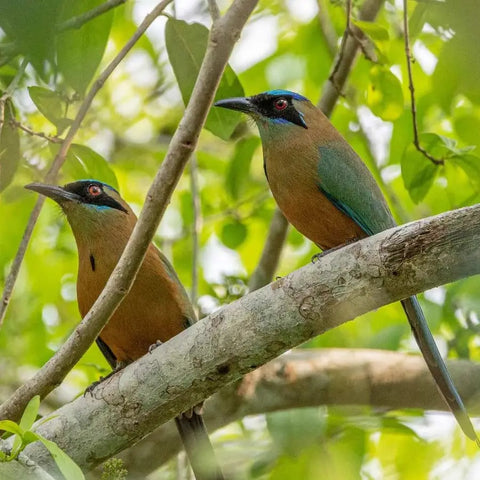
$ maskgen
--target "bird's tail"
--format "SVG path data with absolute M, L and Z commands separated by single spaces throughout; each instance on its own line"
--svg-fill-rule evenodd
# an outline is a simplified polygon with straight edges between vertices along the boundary
M 192 411 L 192 415 L 184 414 L 175 418 L 176 424 L 193 471 L 197 480 L 224 480 L 224 476 L 218 463 L 212 446 L 201 414 Z
M 434 340 L 427 323 L 422 310 L 416 297 L 413 296 L 406 299 L 401 302 L 418 345 L 437 386 L 456 419 L 466 436 L 475 441 L 480 447 L 480 441 L 469 418 L 464 405 L 458 393 Z

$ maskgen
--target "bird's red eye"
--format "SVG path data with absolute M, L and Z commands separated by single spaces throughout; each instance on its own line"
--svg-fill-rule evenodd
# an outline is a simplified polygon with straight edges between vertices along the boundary
M 102 190 L 100 186 L 95 184 L 92 184 L 88 186 L 88 194 L 92 196 L 97 196 L 101 194 L 102 192 Z
M 288 104 L 287 100 L 283 98 L 279 98 L 274 101 L 274 106 L 277 111 L 281 111 L 287 108 Z

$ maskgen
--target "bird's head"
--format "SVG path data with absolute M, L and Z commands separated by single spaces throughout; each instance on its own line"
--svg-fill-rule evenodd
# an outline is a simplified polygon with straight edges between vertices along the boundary
M 297 93 L 285 90 L 272 90 L 249 97 L 240 97 L 221 100 L 215 103 L 216 106 L 242 112 L 251 116 L 255 121 L 259 129 L 262 138 L 267 138 L 277 133 L 284 134 L 286 130 L 299 131 L 309 128 L 306 116 L 310 108 L 314 108 L 308 99 Z
M 25 188 L 32 190 L 52 199 L 57 202 L 65 213 L 75 235 L 88 235 L 100 228 L 104 229 L 110 225 L 117 225 L 130 223 L 129 217 L 134 217 L 132 210 L 113 187 L 96 180 L 81 180 L 62 186 L 64 187 L 39 183 L 33 183 L 25 186 Z

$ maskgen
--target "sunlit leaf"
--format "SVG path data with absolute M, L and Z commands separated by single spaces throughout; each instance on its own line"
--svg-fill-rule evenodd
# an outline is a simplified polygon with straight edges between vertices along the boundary
M 165 38 L 168 55 L 185 104 L 189 101 L 206 50 L 208 39 L 208 29 L 202 25 L 197 23 L 189 24 L 183 21 L 170 18 L 167 23 L 165 33 Z M 204 127 L 221 138 L 226 140 L 230 137 L 240 118 L 237 112 L 219 108 L 211 108 Z M 231 67 L 227 65 L 219 86 L 215 99 L 220 99 L 237 96 L 243 96 L 243 89 L 237 77 Z
M 23 429 L 16 423 L 10 420 L 0 420 L 0 430 L 2 430 L 22 436 L 24 433 Z
M 389 39 L 389 35 L 387 29 L 376 22 L 371 22 L 352 19 L 352 23 L 362 30 L 366 34 L 374 41 L 385 41 Z
M 12 101 L 6 100 L 4 108 L 4 121 L 3 126 L 0 132 L 0 192 L 6 188 L 12 181 L 19 164 L 20 156 L 20 143 L 18 130 L 16 126 L 11 124 L 11 120 L 14 119 L 14 111 Z
M 404 108 L 404 102 L 402 88 L 398 78 L 387 69 L 379 66 L 373 66 L 370 71 L 370 82 L 367 94 L 367 103 L 373 113 L 387 121 L 394 121 L 402 115 Z
M 28 403 L 23 413 L 19 424 L 21 428 L 25 430 L 29 430 L 35 422 L 38 412 L 40 404 L 40 395 L 35 395 Z
M 68 84 L 82 95 L 92 79 L 105 51 L 113 18 L 113 9 L 83 24 L 80 29 L 70 29 L 60 34 L 57 40 L 57 55 L 58 67 Z M 94 8 L 100 4 L 104 3 L 104 0 L 84 0 L 80 2 L 70 1 L 65 2 L 61 14 L 61 21 L 69 19 Z

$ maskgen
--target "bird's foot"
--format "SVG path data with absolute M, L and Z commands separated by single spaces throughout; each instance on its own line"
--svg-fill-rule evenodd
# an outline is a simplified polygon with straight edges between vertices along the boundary
M 353 243 L 359 240 L 359 238 L 358 237 L 354 237 L 339 245 L 331 248 L 330 249 L 326 249 L 312 256 L 311 261 L 312 263 L 316 263 L 318 260 L 326 255 Z
M 93 397 L 93 392 L 98 385 L 99 385 L 109 378 L 118 371 L 115 369 L 107 375 L 103 377 L 102 375 L 99 379 L 100 380 L 95 381 L 85 389 L 84 393 L 84 397 L 88 394 L 92 395 Z
M 314 264 L 327 253 L 328 253 L 328 251 L 324 251 L 313 255 L 311 258 L 311 263 Z
M 116 366 L 115 367 L 108 375 L 100 377 L 100 379 L 94 382 L 85 389 L 84 393 L 84 397 L 88 394 L 90 394 L 93 398 L 93 392 L 97 386 L 104 382 L 115 374 L 126 366 L 126 363 L 122 362 L 117 362 Z
M 181 417 L 185 417 L 189 419 L 191 419 L 194 414 L 199 415 L 203 415 L 204 411 L 203 404 L 203 402 L 202 402 L 184 412 L 183 412 L 178 416 Z
M 155 349 L 164 343 L 157 339 L 155 343 L 149 346 L 148 351 L 150 353 L 152 353 Z

